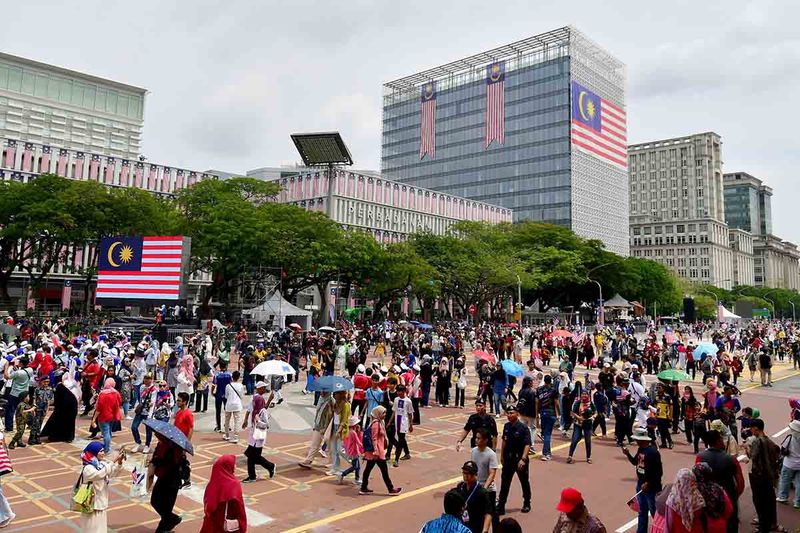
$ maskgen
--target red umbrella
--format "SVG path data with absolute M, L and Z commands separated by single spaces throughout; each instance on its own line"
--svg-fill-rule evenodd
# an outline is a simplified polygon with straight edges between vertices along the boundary
M 504 326 L 503 327 L 513 328 L 517 328 L 519 327 L 517 323 L 506 323 L 502 325 Z
M 552 336 L 565 338 L 570 338 L 572 337 L 572 333 L 566 330 L 562 329 L 558 329 L 558 330 L 553 331 Z
M 482 350 L 473 350 L 473 355 L 479 359 L 484 360 L 488 362 L 493 362 L 495 361 L 495 357 L 487 352 Z
M 295 330 L 299 330 L 297 331 L 304 329 L 299 324 L 295 323 L 291 323 L 288 327 Z

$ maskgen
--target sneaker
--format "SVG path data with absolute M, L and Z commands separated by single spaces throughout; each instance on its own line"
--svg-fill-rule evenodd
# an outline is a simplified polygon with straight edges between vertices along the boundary
M 246 483 L 252 483 L 258 480 L 254 478 L 253 479 L 249 478 L 245 478 L 242 482 L 243 484 Z
M 274 464 L 272 468 L 268 470 L 270 479 L 273 479 L 275 474 L 277 470 L 277 468 Z
M 132 450 L 132 453 L 140 453 L 142 452 L 144 448 L 143 445 L 139 444 Z
M 311 469 L 312 467 L 312 465 L 310 463 L 300 462 L 296 464 L 303 469 Z
M 550 456 L 548 455 L 542 455 L 540 459 L 540 460 L 545 462 L 550 460 Z
M 788 504 L 788 498 L 782 498 L 778 497 L 777 499 L 776 497 L 776 502 L 779 503 L 784 504 Z
M 284 399 L 282 398 L 280 398 L 277 402 L 276 406 L 277 405 L 281 405 L 279 404 L 283 403 Z
M 406 454 L 399 459 L 404 460 L 409 460 L 411 459 L 411 455 L 410 454 Z
M 186 481 L 182 484 L 181 489 L 191 488 L 191 483 L 190 481 Z
M 531 509 L 530 503 L 525 503 L 521 509 L 521 512 L 524 513 L 528 513 L 532 510 Z
M 574 459 L 570 456 L 571 457 L 568 457 L 566 461 L 568 465 L 569 464 L 573 464 L 574 463 Z
M 395 467 L 399 467 L 399 463 L 398 461 L 394 461 L 392 466 Z
M 361 479 L 354 479 L 353 482 L 354 485 L 360 486 L 361 484 Z
M 374 492 L 374 491 L 370 489 L 365 489 L 363 488 L 359 490 L 359 495 L 368 495 Z
M 21 442 L 16 445 L 21 448 L 24 448 L 28 446 L 25 443 Z
M 221 431 L 219 427 L 215 427 L 213 431 L 218 433 L 222 432 Z
M 149 453 L 150 449 L 150 447 L 148 446 L 144 446 L 143 450 L 142 448 L 142 453 L 147 454 Z
M 398 487 L 396 487 L 394 488 L 387 493 L 390 495 L 395 495 L 399 494 L 402 490 L 402 488 Z
M 340 485 L 344 484 L 344 477 L 342 473 L 341 472 L 338 476 L 338 480 L 337 480 Z
M 134 418 L 129 415 L 128 415 L 124 418 L 127 420 L 134 420 L 132 419 Z
M 228 435 L 224 435 L 223 438 L 223 440 L 228 441 L 230 440 Z
M 328 457 L 327 452 L 323 450 L 319 450 L 319 452 L 318 452 L 321 457 L 326 458 Z

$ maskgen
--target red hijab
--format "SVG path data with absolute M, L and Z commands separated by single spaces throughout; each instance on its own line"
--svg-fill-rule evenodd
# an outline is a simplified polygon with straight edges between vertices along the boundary
M 231 518 L 239 518 L 240 533 L 247 533 L 247 519 L 240 481 L 235 477 L 235 467 L 236 459 L 234 455 L 223 455 L 216 459 L 212 467 L 211 474 L 204 495 L 204 519 L 201 533 L 215 533 L 221 531 L 225 518 L 225 507 L 227 502 L 227 515 Z

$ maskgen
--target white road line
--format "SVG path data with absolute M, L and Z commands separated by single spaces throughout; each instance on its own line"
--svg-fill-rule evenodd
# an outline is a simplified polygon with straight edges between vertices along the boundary
M 614 533 L 624 533 L 638 524 L 638 516 L 625 524 L 616 529 Z M 789 431 L 788 425 L 787 427 L 773 435 L 772 434 L 772 439 L 781 437 L 784 434 Z M 745 454 L 742 454 L 737 457 L 738 461 L 742 462 L 748 459 Z

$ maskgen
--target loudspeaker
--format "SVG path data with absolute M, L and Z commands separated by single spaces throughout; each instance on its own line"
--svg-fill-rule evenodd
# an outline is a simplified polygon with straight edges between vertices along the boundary
M 689 297 L 683 299 L 683 307 L 684 317 L 683 319 L 685 323 L 695 323 L 695 304 L 693 298 L 687 298 Z

